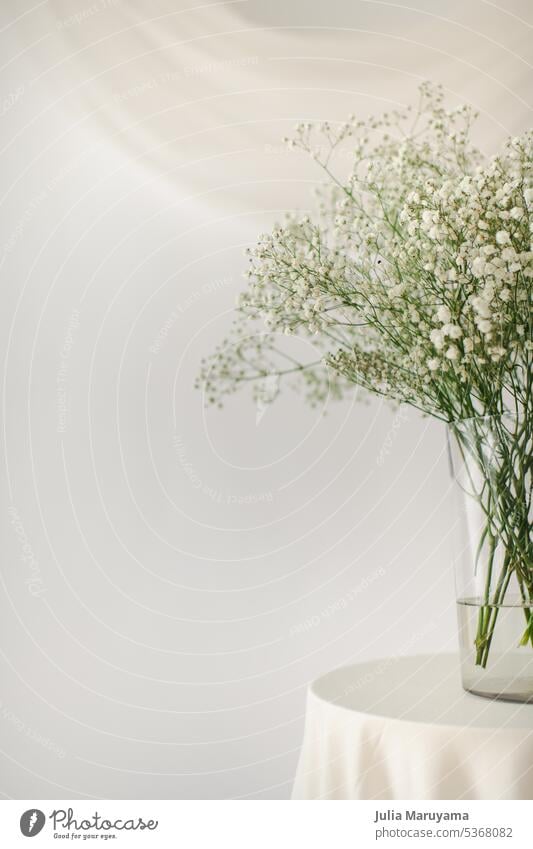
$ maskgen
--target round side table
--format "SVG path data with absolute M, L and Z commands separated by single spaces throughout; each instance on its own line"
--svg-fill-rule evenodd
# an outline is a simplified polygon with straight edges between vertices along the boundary
M 337 669 L 318 679 L 309 687 L 304 738 L 292 799 L 533 799 L 533 705 L 489 700 L 466 693 L 461 687 L 459 660 L 456 656 L 437 655 L 391 658 Z

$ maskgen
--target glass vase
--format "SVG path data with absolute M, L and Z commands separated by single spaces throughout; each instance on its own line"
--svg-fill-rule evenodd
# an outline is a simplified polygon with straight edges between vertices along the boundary
M 454 558 L 462 682 L 465 690 L 484 697 L 533 703 L 533 588 L 532 495 L 532 432 L 529 418 L 504 415 L 463 420 L 449 425 L 448 440 L 456 502 L 454 533 Z

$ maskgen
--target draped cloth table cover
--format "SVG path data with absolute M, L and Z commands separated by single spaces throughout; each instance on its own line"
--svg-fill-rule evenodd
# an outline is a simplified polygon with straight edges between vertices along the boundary
M 316 680 L 309 688 L 304 739 L 293 790 L 294 799 L 533 799 L 533 705 L 483 699 L 462 691 L 458 658 L 446 655 L 391 658 L 337 669 Z

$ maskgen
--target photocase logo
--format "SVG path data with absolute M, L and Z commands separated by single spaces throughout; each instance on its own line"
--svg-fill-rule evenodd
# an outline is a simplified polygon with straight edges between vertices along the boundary
M 33 837 L 40 833 L 44 826 L 46 819 L 44 813 L 38 809 L 29 809 L 23 813 L 20 819 L 20 829 L 23 835 L 27 837 Z

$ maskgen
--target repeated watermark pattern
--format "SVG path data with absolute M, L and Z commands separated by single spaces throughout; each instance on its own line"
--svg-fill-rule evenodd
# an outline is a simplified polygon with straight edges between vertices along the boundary
M 285 798 L 291 791 L 294 758 L 304 724 L 304 686 L 327 668 L 361 661 L 344 686 L 367 687 L 368 660 L 378 651 L 393 656 L 378 662 L 376 692 L 401 672 L 401 657 L 448 648 L 454 635 L 454 602 L 444 543 L 448 528 L 439 481 L 430 489 L 436 464 L 445 464 L 445 452 L 403 439 L 404 409 L 382 421 L 378 405 L 357 411 L 349 398 L 325 417 L 302 409 L 299 397 L 271 407 L 279 389 L 277 377 L 265 378 L 243 417 L 240 400 L 209 416 L 192 384 L 199 359 L 214 343 L 247 264 L 239 248 L 288 214 L 311 212 L 307 191 L 323 186 L 325 171 L 280 140 L 299 122 L 327 121 L 333 129 L 354 110 L 363 118 L 376 101 L 391 111 L 410 101 L 419 76 L 439 73 L 458 101 L 457 80 L 466 80 L 484 115 L 487 149 L 519 131 L 521 102 L 527 113 L 526 46 L 517 17 L 498 9 L 481 27 L 450 11 L 444 28 L 425 12 L 384 19 L 383 4 L 369 4 L 366 31 L 357 30 L 350 14 L 338 16 L 336 31 L 292 20 L 289 3 L 273 29 L 247 12 L 247 2 L 200 0 L 200 4 L 90 0 L 19 5 L 13 0 L 3 14 L 0 116 L 5 121 L 2 237 L 5 338 L 4 435 L 9 498 L 4 508 L 10 570 L 2 591 L 20 623 L 20 641 L 6 627 L 0 656 L 14 674 L 0 704 L 4 795 L 23 798 L 19 837 L 78 839 L 129 839 L 95 798 Z M 92 428 L 100 423 L 121 442 L 127 422 L 127 444 L 105 451 Z M 455 38 L 468 39 L 468 24 L 484 55 L 456 55 Z M 338 173 L 352 171 L 355 140 L 337 151 Z M 55 796 L 61 799 L 91 798 L 91 810 L 75 803 L 35 807 Z M 100 383 L 92 369 L 100 356 L 109 362 L 109 378 Z M 134 805 L 127 815 L 146 822 L 156 811 Z M 170 500 L 158 477 L 152 446 L 174 496 Z M 318 136 L 314 154 L 322 161 L 329 151 Z M 70 268 L 67 302 L 60 295 Z M 49 423 L 53 440 L 42 439 Z
M 24 210 L 17 220 L 6 241 L 3 245 L 1 251 L 1 263 L 14 251 L 17 245 L 21 240 L 26 229 L 46 200 L 74 171 L 80 165 L 77 159 L 70 162 L 53 175 L 46 183 L 44 187 L 30 199 Z
M 197 290 L 192 293 L 177 304 L 173 311 L 168 315 L 148 349 L 153 354 L 158 354 L 166 342 L 169 335 L 172 329 L 181 316 L 203 299 L 216 292 L 234 284 L 234 277 L 223 277 L 205 283 Z
M 21 551 L 21 559 L 27 568 L 28 572 L 24 579 L 26 585 L 30 594 L 38 599 L 46 592 L 46 588 L 43 579 L 39 562 L 36 556 L 16 507 L 12 503 L 8 508 L 8 513 L 10 522 L 17 537 Z
M 135 98 L 140 97 L 163 86 L 188 78 L 195 76 L 218 74 L 230 68 L 239 68 L 257 65 L 260 57 L 250 56 L 198 64 L 192 64 L 175 71 L 167 71 L 144 80 L 117 93 L 113 96 L 112 102 L 116 104 L 123 103 Z
M 67 755 L 65 749 L 57 744 L 48 737 L 26 723 L 0 700 L 0 720 L 10 724 L 17 732 L 53 754 L 60 759 L 64 759 Z
M 355 586 L 333 602 L 324 607 L 319 613 L 311 616 L 292 626 L 289 631 L 289 636 L 291 637 L 304 634 L 319 626 L 325 621 L 346 608 L 352 603 L 370 586 L 379 579 L 385 576 L 386 570 L 382 567 L 380 567 L 361 579 Z
M 396 412 L 392 422 L 392 424 L 387 433 L 384 441 L 380 449 L 376 459 L 376 464 L 380 467 L 384 465 L 386 459 L 389 455 L 396 440 L 398 432 L 404 422 L 408 421 L 409 417 L 405 407 L 400 407 L 400 409 Z
M 433 622 L 429 622 L 421 628 L 413 632 L 407 640 L 403 642 L 398 650 L 385 658 L 374 666 L 371 672 L 367 672 L 359 676 L 347 687 L 343 691 L 342 695 L 346 696 L 366 686 L 376 679 L 387 673 L 395 665 L 415 648 L 419 645 L 421 641 L 431 633 L 437 630 L 437 625 Z
M 262 381 L 260 381 L 257 388 L 255 421 L 256 427 L 260 424 L 266 412 L 279 393 L 280 387 L 280 377 L 276 374 L 267 375 Z
M 83 8 L 56 22 L 56 28 L 58 31 L 67 30 L 73 27 L 81 25 L 107 9 L 115 7 L 120 5 L 120 0 L 98 0 L 89 6 Z
M 5 117 L 14 106 L 21 100 L 24 95 L 26 88 L 25 84 L 21 83 L 11 92 L 4 96 L 0 100 L 0 117 Z
M 65 433 L 67 429 L 69 413 L 68 382 L 69 361 L 74 342 L 75 334 L 79 327 L 79 320 L 80 314 L 78 309 L 73 309 L 69 319 L 67 330 L 64 339 L 60 354 L 60 364 L 56 376 L 57 416 L 57 433 Z
M 232 504 L 242 506 L 247 505 L 264 504 L 273 502 L 274 496 L 272 491 L 235 493 L 228 490 L 222 491 L 204 481 L 195 468 L 189 458 L 187 447 L 181 435 L 176 433 L 173 438 L 173 445 L 180 466 L 192 487 L 200 492 L 215 503 L 228 505 Z

